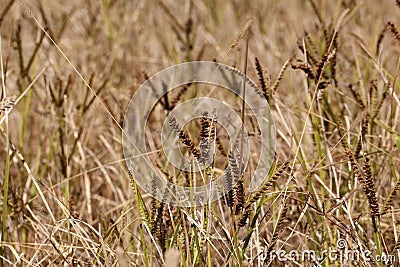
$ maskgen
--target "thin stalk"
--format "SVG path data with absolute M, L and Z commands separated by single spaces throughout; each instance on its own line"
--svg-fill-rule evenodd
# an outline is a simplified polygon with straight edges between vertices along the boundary
M 5 238 L 6 232 L 6 224 L 8 209 L 7 211 L 8 205 L 8 194 L 9 182 L 10 160 L 10 153 L 8 125 L 8 114 L 5 114 L 6 118 L 5 122 L 6 128 L 6 151 L 7 155 L 6 157 L 5 172 L 3 190 L 4 190 L 3 197 L 2 220 L 0 242 L 3 242 L 7 239 Z M 1 35 L 0 38 L 0 60 L 2 79 L 2 95 L 4 99 L 6 97 L 5 80 L 4 66 L 3 65 L 2 50 Z M 0 246 L 0 267 L 2 267 L 4 262 L 3 261 L 5 252 L 3 246 Z
M 377 248 L 377 252 L 381 259 L 382 259 L 382 251 L 379 232 L 379 226 L 377 225 L 377 221 L 375 216 L 373 215 L 371 215 L 371 219 L 373 227 L 375 243 Z M 383 261 L 379 261 L 379 265 L 382 266 L 383 262 Z M 378 222 L 379 224 L 379 219 Z
M 3 188 L 4 191 L 3 196 L 2 220 L 1 234 L 0 239 L 1 242 L 4 242 L 6 239 L 5 234 L 6 236 L 6 229 L 8 201 L 9 176 L 10 162 L 10 154 L 8 138 L 8 134 L 7 134 L 7 148 L 6 147 L 7 154 L 6 158 L 5 175 L 4 183 Z M 3 265 L 4 248 L 0 245 L 0 267 L 4 266 Z M 8 133 L 8 120 L 6 120 L 6 127 L 7 133 Z

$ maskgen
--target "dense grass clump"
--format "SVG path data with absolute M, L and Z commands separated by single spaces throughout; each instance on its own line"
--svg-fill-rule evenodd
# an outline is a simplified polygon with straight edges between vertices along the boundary
M 400 160 L 400 82 L 400 1 L 329 1 L 325 0 L 261 1 L 192 1 L 138 1 L 115 0 L 92 1 L 0 0 L 0 11 L 0 225 L 0 266 L 302 266 L 400 266 L 399 218 Z M 187 84 L 162 95 L 150 113 L 145 130 L 148 156 L 159 174 L 146 178 L 149 182 L 148 193 L 138 186 L 135 174 L 127 171 L 121 141 L 125 111 L 132 96 L 141 84 L 155 73 L 169 66 L 193 60 L 215 61 L 240 69 L 258 84 L 260 98 L 268 100 L 276 129 L 276 148 L 272 164 L 264 183 L 254 191 L 249 191 L 249 182 L 260 159 L 260 130 L 254 115 L 240 98 L 224 89 L 205 84 Z M 241 119 L 248 135 L 249 161 L 244 165 L 243 143 L 229 136 L 219 120 L 221 116 L 216 109 L 201 110 L 201 116 L 183 125 L 170 113 L 182 103 L 195 97 L 209 97 L 225 102 Z M 181 186 L 192 187 L 215 181 L 223 198 L 195 207 L 181 207 L 165 204 L 170 188 L 159 189 L 159 178 Z M 170 164 L 163 151 L 161 135 L 164 124 L 172 128 L 182 153 L 199 171 L 181 170 Z M 343 245 L 355 255 L 370 252 L 369 259 L 356 258 L 344 261 L 330 258 L 323 252 Z M 290 257 L 289 251 L 315 251 L 315 258 Z M 284 261 L 274 256 L 277 250 L 285 251 Z

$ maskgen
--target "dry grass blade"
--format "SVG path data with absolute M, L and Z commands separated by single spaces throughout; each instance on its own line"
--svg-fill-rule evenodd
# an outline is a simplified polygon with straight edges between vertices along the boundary
M 2 0 L 0 6 L 0 55 L 2 80 L 0 104 L 0 144 L 0 182 L 1 223 L 0 265 L 65 266 L 176 266 L 266 266 L 267 250 L 317 252 L 315 261 L 298 260 L 286 261 L 287 265 L 325 265 L 321 249 L 332 249 L 340 238 L 346 240 L 349 250 L 370 250 L 372 258 L 397 252 L 400 246 L 396 212 L 400 205 L 399 190 L 400 135 L 398 90 L 399 50 L 398 0 L 376 4 L 371 1 L 210 1 L 90 1 L 48 1 Z M 191 70 L 157 80 L 154 74 L 170 66 L 196 59 L 226 64 L 209 75 Z M 121 131 L 125 141 L 144 144 L 139 156 L 123 160 L 125 146 L 121 146 Z M 132 117 L 126 116 L 125 110 L 141 85 L 149 85 Z M 218 100 L 195 110 L 177 110 L 192 98 Z M 235 92 L 197 79 L 207 80 L 214 77 Z M 196 82 L 170 86 L 194 74 Z M 265 110 L 265 98 L 273 103 L 271 111 Z M 259 90 L 250 82 L 250 77 L 258 79 Z M 253 188 L 262 176 L 268 178 L 257 188 Z M 171 135 L 166 143 L 163 133 L 171 129 Z M 231 113 L 219 108 L 214 103 L 226 105 Z M 365 266 L 365 261 L 354 260 L 351 264 Z M 255 60 L 255 66 L 247 66 L 249 56 Z M 218 123 L 211 113 L 214 107 L 218 114 Z M 271 258 L 271 267 L 283 264 Z M 390 262 L 374 262 L 375 265 L 389 266 Z M 290 159 L 290 163 L 280 163 L 279 159 Z M 188 206 L 172 206 L 169 201 Z M 249 99 L 249 90 L 256 96 Z M 300 71 L 288 71 L 289 66 Z M 249 82 L 242 86 L 248 74 Z M 234 67 L 243 71 L 229 71 Z
M 22 164 L 28 175 L 28 181 L 33 181 L 34 184 L 37 191 L 45 206 L 48 213 L 51 217 L 54 223 L 56 220 L 52 210 L 43 192 L 42 188 L 45 187 L 43 183 L 41 181 L 34 177 L 33 173 L 32 173 L 31 169 L 26 161 L 24 156 L 22 154 L 10 140 L 9 141 L 11 149 L 17 156 Z M 5 136 L 6 134 L 4 130 L 0 127 L 1 133 Z M 63 208 L 65 208 L 65 206 L 63 205 L 59 205 Z M 57 198 L 54 199 L 57 201 Z M 31 183 L 26 183 L 29 184 Z

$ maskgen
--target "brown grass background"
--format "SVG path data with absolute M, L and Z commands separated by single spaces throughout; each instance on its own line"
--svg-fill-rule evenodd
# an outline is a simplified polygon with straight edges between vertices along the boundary
M 354 174 L 341 144 L 336 123 L 328 111 L 328 107 L 342 122 L 346 137 L 354 152 L 360 134 L 362 111 L 348 88 L 351 83 L 372 113 L 374 100 L 369 92 L 371 81 L 376 80 L 378 98 L 391 87 L 376 117 L 382 124 L 371 119 L 364 141 L 362 154 L 369 157 L 378 200 L 381 210 L 400 175 L 399 119 L 398 84 L 400 44 L 387 30 L 377 51 L 377 39 L 390 20 L 400 29 L 400 10 L 395 1 L 314 0 L 317 10 L 313 10 L 311 1 L 296 0 L 212 1 L 145 1 L 141 0 L 65 1 L 16 1 L 0 0 L 0 13 L 9 2 L 14 2 L 8 12 L 4 13 L 0 26 L 3 72 L 7 97 L 18 98 L 44 67 L 43 72 L 23 98 L 12 109 L 2 127 L 0 158 L 1 209 L 3 210 L 6 169 L 10 171 L 5 229 L 0 245 L 4 250 L 1 254 L 4 265 L 29 266 L 47 265 L 84 266 L 84 262 L 96 265 L 162 265 L 164 258 L 187 265 L 207 265 L 207 251 L 202 251 L 201 260 L 189 260 L 181 255 L 189 252 L 176 247 L 172 232 L 168 232 L 167 253 L 162 257 L 156 250 L 157 245 L 143 227 L 135 193 L 131 186 L 122 153 L 120 125 L 131 97 L 146 77 L 175 64 L 193 60 L 214 60 L 241 69 L 243 65 L 245 42 L 242 38 L 234 49 L 229 49 L 249 19 L 253 19 L 249 36 L 248 74 L 254 81 L 258 80 L 254 65 L 256 56 L 273 83 L 287 59 L 294 58 L 293 65 L 304 59 L 304 54 L 297 46 L 303 42 L 305 30 L 312 40 L 320 58 L 328 49 L 322 29 L 334 29 L 342 15 L 336 58 L 336 85 L 330 75 L 332 70 L 327 66 L 328 85 L 324 92 L 327 101 L 309 105 L 317 87 L 301 70 L 287 69 L 270 103 L 277 129 L 276 154 L 280 161 L 288 160 L 293 168 L 276 182 L 260 213 L 267 214 L 271 208 L 271 218 L 260 222 L 258 234 L 250 240 L 254 247 L 268 245 L 284 199 L 281 192 L 291 191 L 283 232 L 279 236 L 278 247 L 283 246 L 288 250 L 321 249 L 334 244 L 339 235 L 360 250 L 359 245 L 378 254 L 367 198 Z M 230 228 L 229 221 L 214 222 L 213 244 L 221 249 L 220 255 L 211 247 L 212 266 L 252 265 L 258 261 L 228 256 L 229 239 L 221 233 Z M 398 197 L 394 197 L 390 211 L 379 219 L 379 236 L 383 252 L 391 253 L 398 242 Z M 30 178 L 20 158 L 12 151 L 10 167 L 6 164 L 7 140 L 11 141 L 33 173 Z M 317 147 L 310 117 L 321 127 L 321 152 Z M 43 26 L 69 60 L 70 65 L 46 35 L 39 45 L 43 33 L 38 24 Z M 350 192 L 345 200 L 347 212 L 339 208 L 328 215 L 324 214 Z M 71 63 L 98 94 L 92 103 L 93 94 L 73 69 Z M 212 218 L 229 214 L 229 209 L 214 210 Z M 154 114 L 153 129 L 157 130 L 162 117 Z M 74 226 L 64 219 L 72 217 L 82 220 Z M 37 190 L 41 190 L 50 210 L 46 206 Z M 24 71 L 33 53 L 31 65 L 26 74 Z M 362 169 L 364 161 L 362 157 L 356 160 Z M 142 191 L 146 204 L 151 199 Z M 94 229 L 100 233 L 101 238 L 94 233 Z M 51 238 L 53 232 L 58 243 Z M 63 88 L 69 89 L 59 95 Z

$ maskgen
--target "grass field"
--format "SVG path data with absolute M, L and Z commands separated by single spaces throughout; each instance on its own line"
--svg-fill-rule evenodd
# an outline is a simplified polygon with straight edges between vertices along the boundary
M 263 1 L 183 0 L 173 1 L 117 0 L 61 1 L 39 0 L 0 0 L 0 70 L 1 76 L 0 131 L 0 266 L 400 266 L 400 200 L 398 194 L 400 184 L 400 1 L 312 0 Z M 147 121 L 146 144 L 153 164 L 168 181 L 191 187 L 195 183 L 208 182 L 224 172 L 229 191 L 222 199 L 195 207 L 178 207 L 155 199 L 134 182 L 140 174 L 128 172 L 121 141 L 124 116 L 130 100 L 141 84 L 157 72 L 179 63 L 198 60 L 219 62 L 243 71 L 257 84 L 259 92 L 268 101 L 276 128 L 275 153 L 266 182 L 255 191 L 249 192 L 249 181 L 260 158 L 257 127 L 239 97 L 222 89 L 211 95 L 207 85 L 187 85 L 169 92 L 152 111 Z M 162 154 L 161 132 L 167 116 L 179 103 L 205 95 L 229 103 L 241 118 L 249 134 L 250 156 L 245 172 L 241 172 L 243 150 L 231 146 L 226 133 L 213 119 L 198 118 L 185 125 L 168 124 L 176 131 L 182 153 L 195 162 L 201 161 L 197 146 L 206 143 L 214 159 L 212 165 L 197 173 L 177 172 Z

